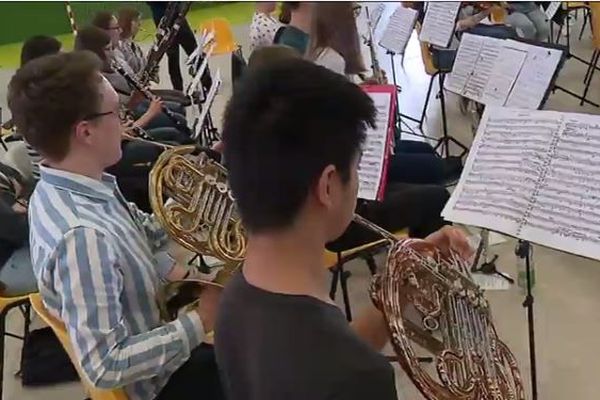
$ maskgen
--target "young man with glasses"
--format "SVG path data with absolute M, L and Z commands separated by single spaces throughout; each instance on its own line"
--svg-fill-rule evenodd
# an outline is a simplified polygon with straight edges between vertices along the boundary
M 41 178 L 31 198 L 29 210 L 31 255 L 39 290 L 49 311 L 65 323 L 76 358 L 85 376 L 97 388 L 123 387 L 130 399 L 193 399 L 200 393 L 207 399 L 222 399 L 212 347 L 202 344 L 206 333 L 212 330 L 218 293 L 211 290 L 204 290 L 199 307 L 184 313 L 172 322 L 162 323 L 155 298 L 163 281 L 183 278 L 187 272 L 173 261 L 164 249 L 167 241 L 166 233 L 153 218 L 125 201 L 112 176 L 103 172 L 121 158 L 122 127 L 118 115 L 119 106 L 118 95 L 100 72 L 100 61 L 88 51 L 48 56 L 34 60 L 19 69 L 10 82 L 8 100 L 16 124 L 27 140 L 45 158 L 41 168 Z

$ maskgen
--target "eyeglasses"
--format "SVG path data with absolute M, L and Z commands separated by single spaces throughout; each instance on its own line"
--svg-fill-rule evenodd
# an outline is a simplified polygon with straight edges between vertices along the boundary
M 112 114 L 116 114 L 115 113 L 114 111 L 108 111 L 106 112 L 101 112 L 90 114 L 83 118 L 84 121 L 91 121 L 98 118 Z

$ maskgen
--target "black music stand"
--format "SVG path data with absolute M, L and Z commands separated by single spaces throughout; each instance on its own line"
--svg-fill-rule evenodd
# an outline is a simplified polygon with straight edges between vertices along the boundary
M 530 363 L 530 368 L 532 391 L 532 400 L 537 400 L 538 395 L 537 388 L 537 378 L 536 355 L 535 341 L 534 318 L 534 300 L 532 278 L 532 253 L 531 244 L 527 241 L 519 240 L 515 250 L 516 256 L 525 262 L 526 270 L 526 295 L 522 305 L 527 309 L 528 332 Z

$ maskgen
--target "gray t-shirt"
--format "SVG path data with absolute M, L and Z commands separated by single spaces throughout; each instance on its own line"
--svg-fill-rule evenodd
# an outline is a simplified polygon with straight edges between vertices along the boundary
M 219 315 L 215 331 L 215 349 L 224 389 L 229 400 L 357 400 L 362 399 L 397 400 L 393 369 L 386 359 L 360 339 L 352 330 L 340 310 L 334 306 L 308 296 L 279 294 L 265 291 L 247 283 L 242 274 L 238 273 L 230 280 L 223 294 Z

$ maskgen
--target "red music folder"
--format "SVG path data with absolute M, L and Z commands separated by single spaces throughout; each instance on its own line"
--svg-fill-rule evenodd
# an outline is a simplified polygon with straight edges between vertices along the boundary
M 362 85 L 363 90 L 371 96 L 377 109 L 376 128 L 368 128 L 358 172 L 359 180 L 359 186 L 358 197 L 362 199 L 382 201 L 384 196 L 387 180 L 387 173 L 390 156 L 392 152 L 394 140 L 394 130 L 396 105 L 396 87 L 392 85 Z

